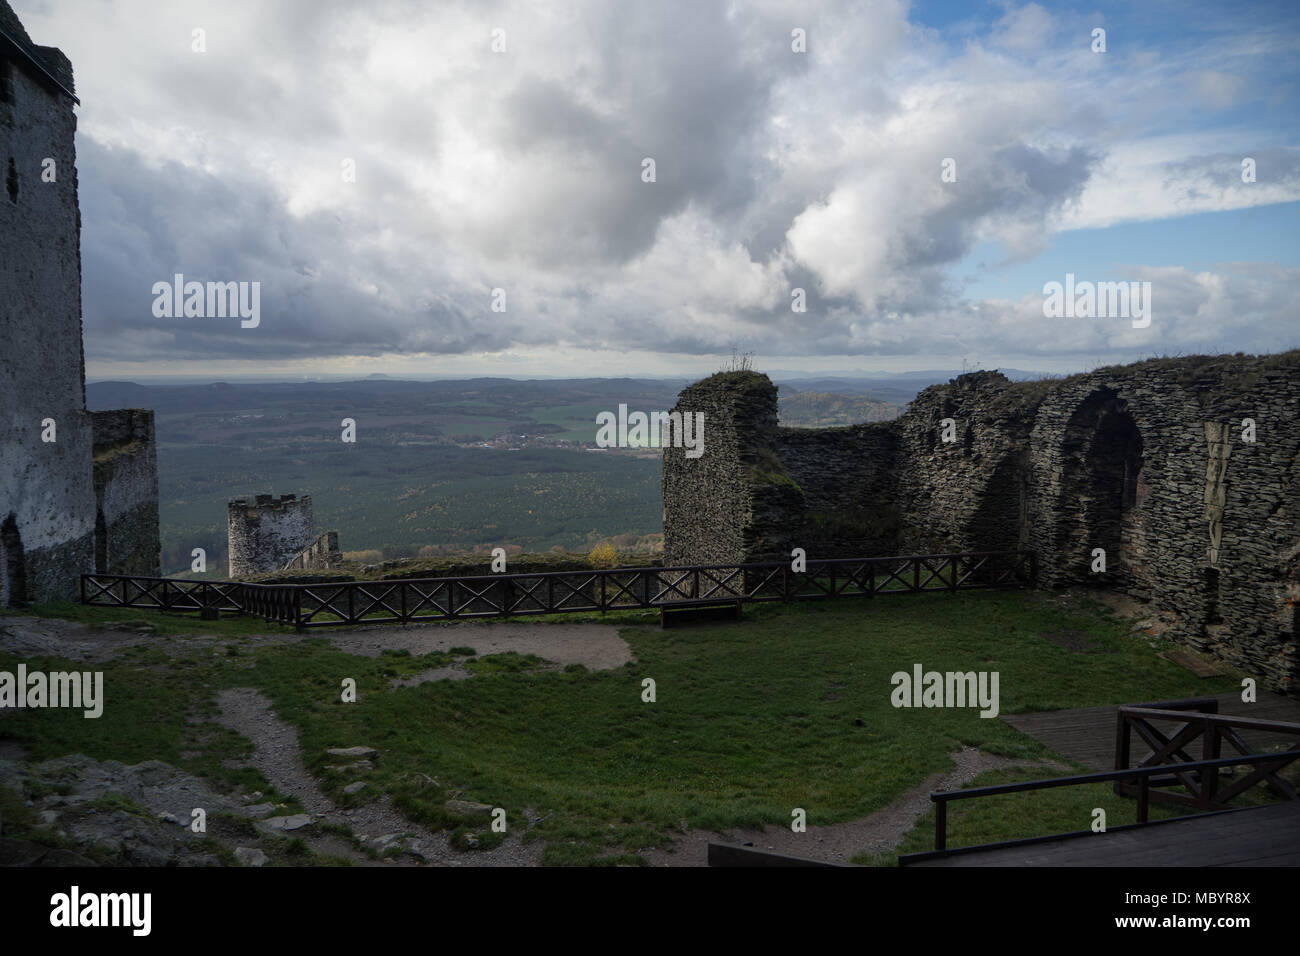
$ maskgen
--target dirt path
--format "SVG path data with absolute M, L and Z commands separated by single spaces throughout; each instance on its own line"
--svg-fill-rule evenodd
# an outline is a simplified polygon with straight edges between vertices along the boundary
M 392 626 L 340 630 L 324 628 L 310 636 L 327 638 L 336 647 L 346 653 L 374 657 L 386 649 L 405 649 L 416 655 L 463 646 L 472 647 L 479 656 L 513 651 L 522 655 L 533 654 L 562 666 L 578 662 L 593 671 L 619 668 L 633 659 L 630 647 L 620 636 L 618 627 L 602 624 L 481 623 L 462 622 L 448 625 Z
M 117 625 L 110 627 L 93 627 L 62 619 L 7 615 L 0 618 L 0 649 L 22 657 L 58 656 L 80 661 L 101 662 L 115 658 L 127 648 L 144 644 L 156 644 L 159 639 L 152 627 L 147 625 Z
M 285 632 L 236 636 L 158 634 L 148 622 L 94 627 L 64 620 L 23 616 L 0 616 L 0 648 L 20 656 L 59 656 L 96 663 L 113 659 L 129 648 L 144 644 L 180 654 L 211 648 L 221 651 L 228 646 L 246 647 L 291 644 L 310 638 L 325 638 L 343 652 L 376 658 L 384 649 L 405 649 L 416 655 L 469 645 L 480 656 L 513 651 L 522 655 L 534 654 L 560 666 L 577 663 L 595 671 L 619 668 L 633 659 L 629 645 L 619 635 L 619 627 L 597 623 L 565 624 L 484 622 L 464 622 L 415 626 L 379 626 L 360 628 L 324 628 L 304 634 Z
M 311 829 L 319 821 L 349 825 L 355 834 L 379 850 L 396 843 L 412 851 L 398 859 L 410 865 L 419 859 L 428 864 L 447 866 L 531 866 L 539 863 L 543 846 L 541 839 L 524 845 L 516 834 L 507 833 L 504 843 L 492 850 L 464 852 L 450 848 L 445 834 L 432 832 L 412 822 L 393 807 L 385 795 L 358 809 L 339 810 L 317 785 L 301 761 L 297 730 L 274 714 L 270 701 L 257 689 L 239 688 L 224 690 L 218 697 L 220 712 L 217 722 L 247 737 L 254 745 L 254 753 L 248 764 L 262 772 L 273 786 L 287 796 L 295 796 L 314 818 L 311 824 L 291 832 L 316 848 L 322 842 L 334 855 L 345 855 L 357 862 L 370 862 L 368 857 L 342 845 L 342 841 L 318 838 Z
M 633 660 L 631 650 L 613 625 L 473 622 L 421 626 L 324 629 L 303 635 L 282 632 L 233 638 L 210 635 L 163 637 L 145 626 L 119 625 L 111 629 L 87 627 L 70 622 L 24 617 L 0 618 L 0 647 L 24 655 L 52 654 L 87 661 L 106 661 L 135 645 L 146 643 L 183 653 L 207 647 L 291 644 L 309 638 L 325 638 L 344 653 L 375 657 L 387 649 L 406 649 L 414 655 L 471 646 L 479 656 L 511 651 L 536 655 L 561 666 L 577 663 L 593 670 L 614 669 Z M 514 832 L 496 850 L 463 852 L 448 847 L 447 836 L 410 823 L 383 795 L 362 807 L 344 810 L 334 805 L 306 770 L 300 755 L 298 731 L 275 715 L 270 701 L 258 689 L 236 688 L 220 693 L 218 722 L 250 739 L 255 747 L 249 765 L 259 770 L 282 794 L 295 796 L 313 818 L 311 823 L 288 834 L 305 840 L 316 850 L 370 865 L 373 861 L 336 836 L 312 830 L 320 822 L 342 823 L 377 849 L 396 844 L 407 850 L 395 863 L 458 866 L 538 865 L 544 845 L 540 839 L 524 845 Z M 680 835 L 671 849 L 644 852 L 652 866 L 706 866 L 709 841 L 743 844 L 809 858 L 844 863 L 857 853 L 893 850 L 931 805 L 928 795 L 932 790 L 958 788 L 986 770 L 1025 766 L 1047 766 L 1069 773 L 1068 768 L 997 757 L 967 747 L 953 754 L 955 768 L 932 776 L 891 804 L 863 819 L 794 833 L 786 826 L 718 833 L 699 829 Z M 462 679 L 466 672 L 454 666 L 420 675 L 420 679 Z
M 733 830 L 724 832 L 693 830 L 677 838 L 673 848 L 644 851 L 642 855 L 654 866 L 707 866 L 707 847 L 710 842 L 740 844 L 806 858 L 844 864 L 861 852 L 884 853 L 897 847 L 907 833 L 932 805 L 929 796 L 931 791 L 959 788 L 986 771 L 1014 767 L 1046 767 L 1063 772 L 1071 772 L 1062 765 L 1004 758 L 980 752 L 974 748 L 964 748 L 952 755 L 956 765 L 952 770 L 936 773 L 886 807 L 862 819 L 821 827 L 809 826 L 805 833 L 795 833 L 788 827 L 768 827 L 763 830 Z

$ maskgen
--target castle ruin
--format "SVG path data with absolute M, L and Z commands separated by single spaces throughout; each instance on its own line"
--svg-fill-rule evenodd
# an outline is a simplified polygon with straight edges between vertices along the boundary
M 272 571 L 295 569 L 327 569 L 341 562 L 336 531 L 315 534 L 311 497 L 287 494 L 277 498 L 266 493 L 249 498 L 232 499 L 228 503 L 228 558 L 229 576 L 235 578 Z
M 705 455 L 689 461 L 680 448 L 663 448 L 665 565 L 788 560 L 795 546 L 812 558 L 1023 549 L 1036 552 L 1039 586 L 1096 585 L 1127 594 L 1178 620 L 1170 637 L 1237 667 L 1274 689 L 1300 693 L 1297 607 L 1300 593 L 1300 350 L 1272 356 L 1223 356 L 1152 360 L 1060 379 L 1013 383 L 998 372 L 975 372 L 924 390 L 895 421 L 834 428 L 787 428 L 777 422 L 777 389 L 764 374 L 723 372 L 683 389 L 675 411 L 706 413 Z M 1095 572 L 1097 548 L 1105 551 L 1105 572 Z
M 81 297 L 80 222 L 75 161 L 76 99 L 71 64 L 60 50 L 34 44 L 9 5 L 0 0 L 0 285 L 0 606 L 75 597 L 82 572 L 160 574 L 158 506 L 153 412 L 145 410 L 91 412 L 86 409 Z

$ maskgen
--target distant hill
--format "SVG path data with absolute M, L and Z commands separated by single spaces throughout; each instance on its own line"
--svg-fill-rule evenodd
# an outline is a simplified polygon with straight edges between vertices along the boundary
M 87 385 L 87 402 L 91 409 L 134 407 L 154 409 L 158 444 L 160 516 L 164 571 L 187 569 L 193 547 L 205 548 L 210 568 L 225 568 L 227 498 L 256 493 L 312 495 L 317 528 L 337 530 L 345 552 L 374 550 L 383 560 L 504 546 L 540 553 L 556 548 L 584 554 L 599 540 L 650 539 L 662 531 L 660 455 L 644 449 L 610 449 L 592 455 L 600 411 L 669 409 L 685 381 L 598 379 L 522 381 L 501 378 L 419 381 L 375 379 L 347 382 L 234 383 L 146 385 L 130 382 L 100 382 Z M 341 441 L 341 420 L 356 420 L 356 443 Z
M 782 388 L 779 392 L 779 421 L 782 425 L 798 427 L 812 427 L 835 426 L 890 420 L 901 414 L 903 405 L 878 400 L 862 395 L 851 395 L 810 391 L 788 391 Z
M 671 409 L 688 379 L 551 379 L 522 381 L 495 377 L 434 381 L 369 378 L 357 381 L 145 385 L 117 380 L 87 384 L 87 405 L 92 409 L 135 407 L 155 410 L 164 571 L 187 569 L 192 548 L 205 547 L 211 569 L 221 566 L 226 554 L 226 499 L 256 493 L 312 495 L 317 528 L 338 530 L 343 551 L 373 551 L 384 560 L 504 546 L 540 553 L 553 549 L 585 554 L 598 540 L 647 540 L 662 533 L 661 458 L 655 449 L 595 449 L 596 417 L 601 411 Z M 958 373 L 935 372 L 878 379 L 819 378 L 784 381 L 779 393 L 781 423 L 792 426 L 830 426 L 891 419 L 923 387 Z M 341 442 L 341 419 L 355 419 L 357 443 Z
M 130 382 L 95 382 L 87 385 L 87 401 L 89 408 L 150 407 L 160 412 L 239 411 L 287 402 L 303 406 L 317 403 L 326 408 L 341 402 L 391 400 L 408 404 L 412 408 L 469 400 L 513 413 L 527 407 L 598 402 L 615 411 L 619 402 L 654 400 L 661 403 L 665 395 L 674 398 L 688 380 L 580 379 L 531 380 L 485 377 L 442 381 L 413 381 L 384 378 L 334 382 L 224 383 L 169 385 L 141 385 Z

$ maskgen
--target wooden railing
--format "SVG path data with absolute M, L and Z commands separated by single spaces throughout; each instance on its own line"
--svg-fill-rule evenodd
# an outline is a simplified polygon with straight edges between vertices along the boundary
M 719 566 L 650 567 L 375 581 L 348 581 L 308 584 L 253 584 L 95 574 L 82 575 L 82 603 L 167 610 L 200 610 L 206 607 L 251 614 L 298 627 L 427 622 L 473 618 L 650 608 L 676 608 L 712 605 L 1033 586 L 1035 561 L 1031 552 L 968 552 L 952 554 L 809 560 L 805 571 L 795 572 L 787 561 Z
M 1277 772 L 1300 758 L 1300 723 L 1269 720 L 1218 714 L 1218 700 L 1206 697 L 1118 707 L 1116 741 L 1116 769 L 1112 771 L 931 793 L 936 809 L 935 852 L 945 851 L 947 834 L 947 805 L 953 801 L 1067 786 L 1112 782 L 1116 794 L 1137 797 L 1137 826 L 1148 823 L 1150 801 L 1186 806 L 1207 812 L 1227 811 L 1232 800 L 1260 782 L 1282 799 L 1298 799 L 1297 791 Z M 1250 745 L 1240 734 L 1244 731 L 1286 735 L 1296 740 L 1291 748 L 1270 754 Z M 1136 732 L 1153 750 L 1137 767 L 1130 767 L 1133 753 L 1132 732 Z M 1254 769 L 1225 786 L 1220 780 L 1220 771 L 1245 763 Z M 1049 837 L 982 845 L 962 851 L 1060 838 L 1072 834 L 1059 834 Z M 1202 759 L 1194 760 L 1185 749 L 1199 736 L 1202 741 Z M 1224 740 L 1238 751 L 1238 756 L 1222 757 Z M 1167 734 L 1155 724 L 1172 722 L 1179 725 Z M 918 859 L 929 854 L 918 854 L 908 859 Z M 1182 786 L 1185 793 L 1168 788 Z
M 1153 750 L 1137 767 L 1160 766 L 1166 768 L 1164 776 L 1147 781 L 1150 798 L 1161 802 L 1195 807 L 1201 810 L 1225 809 L 1235 797 L 1261 781 L 1276 795 L 1285 799 L 1297 799 L 1296 790 L 1276 772 L 1300 756 L 1300 724 L 1289 722 L 1217 714 L 1218 703 L 1213 697 L 1188 700 L 1119 707 L 1117 722 L 1116 770 L 1128 769 L 1132 756 L 1132 736 L 1134 732 Z M 1204 774 L 1187 768 L 1194 760 L 1185 750 L 1198 736 L 1201 740 L 1201 761 L 1220 759 L 1225 741 L 1241 755 L 1252 755 L 1260 751 L 1243 740 L 1242 731 L 1286 735 L 1294 739 L 1294 745 L 1282 752 L 1277 763 L 1259 767 L 1241 779 L 1224 784 L 1218 773 Z M 1116 794 L 1135 795 L 1134 784 L 1121 780 L 1114 785 Z M 1177 725 L 1166 733 L 1156 724 Z M 1168 789 L 1181 786 L 1185 792 Z
M 936 807 L 935 852 L 945 851 L 947 835 L 947 807 L 950 802 L 1035 790 L 1121 781 L 1135 781 L 1137 800 L 1137 826 L 1148 823 L 1152 777 L 1168 773 L 1168 766 L 1153 765 L 1142 767 L 957 790 L 932 792 L 930 796 Z M 1286 752 L 1281 754 L 1251 754 L 1185 763 L 1181 768 L 1186 772 L 1215 771 L 1207 776 L 1217 776 L 1219 770 L 1243 764 L 1257 766 L 1253 777 L 1260 772 L 1260 765 L 1284 766 L 1300 754 Z M 1057 834 L 1052 836 L 1020 841 L 1009 841 L 961 848 L 967 851 L 1054 839 L 1074 834 Z M 910 858 L 918 859 L 932 854 L 915 854 Z M 1107 832 L 1124 829 L 1128 827 L 1110 827 Z
M 184 579 L 95 574 L 82 574 L 80 584 L 80 603 L 173 611 L 201 611 L 205 609 L 230 612 L 241 612 L 245 610 L 245 585 L 239 582 L 221 581 L 197 581 Z
M 289 625 L 297 625 L 301 617 L 301 601 L 302 593 L 298 586 L 274 585 L 249 585 L 244 595 L 244 613 L 261 617 L 266 620 Z

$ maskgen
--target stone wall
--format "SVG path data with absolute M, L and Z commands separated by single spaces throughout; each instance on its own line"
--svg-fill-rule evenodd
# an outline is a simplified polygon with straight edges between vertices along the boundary
M 894 468 L 881 465 L 894 460 L 898 452 L 898 435 L 886 423 L 833 428 L 777 428 L 773 448 L 783 470 L 799 489 L 799 496 L 791 499 L 786 534 L 763 552 L 763 560 L 786 560 L 794 547 L 803 547 L 809 556 L 833 558 L 895 553 L 902 517 L 895 505 L 899 488 Z
M 675 448 L 664 453 L 665 563 L 702 564 L 788 559 L 792 547 L 803 547 L 810 558 L 967 550 L 1031 549 L 1037 554 L 1040 585 L 1095 585 L 1125 592 L 1176 618 L 1173 637 L 1259 677 L 1268 687 L 1298 691 L 1297 616 L 1300 584 L 1300 351 L 1271 356 L 1221 356 L 1149 361 L 1056 380 L 1013 383 L 997 372 L 972 373 L 926 389 L 895 422 L 811 430 L 783 428 L 775 421 L 776 391 L 766 376 L 747 372 L 713 376 L 682 391 L 677 411 L 706 411 L 705 456 L 690 462 Z M 1255 442 L 1242 440 L 1253 421 Z
M 961 376 L 947 386 L 931 386 L 919 394 L 903 416 L 891 423 L 898 436 L 898 456 L 892 466 L 898 475 L 898 508 L 905 517 L 897 544 L 900 553 L 915 554 L 950 551 L 984 551 L 1015 550 L 1025 546 L 1027 534 L 1025 503 L 1030 431 L 1037 397 L 1035 388 L 1011 383 L 999 372 L 977 372 Z
M 153 411 L 138 409 L 91 412 L 94 440 L 93 476 L 97 507 L 95 549 L 95 568 L 97 572 L 154 576 L 161 574 L 156 453 Z
M 337 531 L 328 531 L 319 535 L 305 548 L 300 551 L 282 566 L 279 570 L 328 570 L 341 564 L 343 559 L 339 548 Z
M 1034 427 L 1030 546 L 1038 553 L 1043 584 L 1104 584 L 1145 600 L 1179 619 L 1178 639 L 1264 679 L 1273 687 L 1296 690 L 1300 667 L 1297 651 L 1297 554 L 1300 544 L 1300 436 L 1294 424 L 1300 411 L 1300 351 L 1262 358 L 1239 356 L 1161 360 L 1105 369 L 1064 382 L 1044 399 Z M 1107 572 L 1092 572 L 1089 562 L 1092 548 L 1106 549 Z M 1255 442 L 1242 441 L 1247 418 L 1255 424 Z M 1120 508 L 1106 512 L 1118 492 Z
M 228 504 L 228 546 L 229 576 L 234 578 L 281 569 L 300 552 L 312 544 L 315 538 L 310 494 L 299 498 L 291 493 L 277 498 L 270 495 L 257 495 L 252 498 L 233 499 Z
M 663 453 L 664 565 L 687 563 L 726 563 L 741 560 L 741 556 L 763 545 L 753 539 L 754 529 L 769 527 L 780 515 L 780 508 L 766 520 L 762 520 L 763 509 L 770 507 L 773 489 L 761 472 L 761 464 L 770 453 L 767 447 L 769 433 L 776 429 L 776 389 L 763 375 L 740 373 L 720 373 L 682 391 L 675 410 L 704 413 L 703 454 L 696 459 L 686 458 L 686 449 L 665 444 Z M 754 518 L 756 506 L 761 519 Z
M 0 28 L 11 40 L 0 40 L 0 604 L 70 598 L 78 592 L 78 575 L 93 569 L 96 507 L 91 471 L 92 429 L 85 407 L 81 328 L 79 216 L 74 141 L 76 122 L 72 97 L 46 75 L 55 72 L 71 90 L 71 68 L 58 50 L 33 45 L 9 5 L 0 0 Z M 41 181 L 46 159 L 53 160 L 54 182 Z M 53 442 L 42 439 L 46 419 L 53 420 Z

